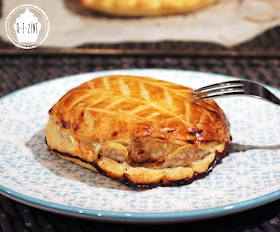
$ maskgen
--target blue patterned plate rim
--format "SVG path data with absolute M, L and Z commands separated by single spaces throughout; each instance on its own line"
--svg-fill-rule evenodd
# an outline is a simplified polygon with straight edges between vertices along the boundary
M 101 210 L 94 210 L 62 205 L 61 204 L 53 203 L 31 197 L 9 189 L 9 188 L 0 185 L 0 191 L 4 196 L 27 205 L 47 211 L 81 218 L 113 222 L 138 223 L 163 223 L 187 221 L 191 221 L 216 217 L 239 212 L 260 206 L 276 200 L 280 198 L 280 190 L 253 199 L 231 204 L 225 206 L 203 209 L 190 211 L 176 212 L 145 213 L 125 212 L 116 212 Z M 203 72 L 168 69 L 128 69 L 126 70 L 121 70 L 101 71 L 79 74 L 72 75 L 50 80 L 35 84 L 13 92 L 1 98 L 0 101 L 5 98 L 8 98 L 19 92 L 24 91 L 30 88 L 35 88 L 48 82 L 56 82 L 66 78 L 78 78 L 82 76 L 93 75 L 96 77 L 100 75 L 108 75 L 128 72 L 130 75 L 134 72 L 144 71 L 153 72 L 169 72 L 185 73 L 204 76 L 205 74 L 224 78 L 237 79 L 241 79 L 241 78 L 224 75 Z M 266 85 L 265 86 L 276 91 L 280 91 L 277 89 Z
M 180 212 L 164 213 L 141 213 L 119 212 L 103 211 L 95 210 L 91 210 L 75 207 L 65 206 L 36 199 L 10 190 L 0 185 L 0 192 L 5 196 L 9 198 L 27 205 L 40 209 L 59 214 L 72 216 L 80 218 L 89 219 L 94 219 L 102 221 L 116 222 L 123 223 L 147 223 L 151 222 L 156 223 L 168 223 L 193 221 L 202 219 L 206 219 L 220 216 L 224 216 L 235 213 L 241 212 L 245 210 L 251 209 L 274 201 L 280 198 L 280 190 L 261 197 L 243 202 L 220 207 L 191 211 Z

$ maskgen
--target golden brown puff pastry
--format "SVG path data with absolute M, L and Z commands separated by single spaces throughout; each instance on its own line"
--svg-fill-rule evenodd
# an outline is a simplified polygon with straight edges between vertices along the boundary
M 208 174 L 212 169 L 224 156 L 228 155 L 230 140 L 229 124 L 225 115 L 214 100 L 194 103 L 190 103 L 189 95 L 192 89 L 184 86 L 152 78 L 121 75 L 111 75 L 97 78 L 82 84 L 66 93 L 49 111 L 50 118 L 46 127 L 46 141 L 51 153 L 111 177 L 127 185 L 142 187 L 166 186 L 187 184 Z
M 112 15 L 119 16 L 152 16 L 167 15 L 186 12 L 198 9 L 205 6 L 213 3 L 218 0 L 81 0 L 81 4 L 85 7 L 93 10 Z

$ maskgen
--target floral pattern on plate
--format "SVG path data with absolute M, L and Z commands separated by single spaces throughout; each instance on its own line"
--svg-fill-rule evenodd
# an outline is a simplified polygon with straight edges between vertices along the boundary
M 127 187 L 116 181 L 75 164 L 51 155 L 45 143 L 45 126 L 48 120 L 48 111 L 56 101 L 70 89 L 86 81 L 99 76 L 114 74 L 124 74 L 155 77 L 195 88 L 205 85 L 237 78 L 207 73 L 174 70 L 142 69 L 138 70 L 124 70 L 106 71 L 75 75 L 41 83 L 15 92 L 0 99 L 0 156 L 0 190 L 3 194 L 36 207 L 43 208 L 47 210 L 87 218 L 96 218 L 113 221 L 169 221 L 190 220 L 239 211 L 280 198 L 280 108 L 276 106 L 263 101 L 251 98 L 227 98 L 217 100 L 227 116 L 231 124 L 231 131 L 233 142 L 229 156 L 223 159 L 222 163 L 216 166 L 210 175 L 189 185 L 178 187 L 160 187 L 152 189 L 143 190 Z M 280 96 L 280 90 L 270 88 L 276 95 Z

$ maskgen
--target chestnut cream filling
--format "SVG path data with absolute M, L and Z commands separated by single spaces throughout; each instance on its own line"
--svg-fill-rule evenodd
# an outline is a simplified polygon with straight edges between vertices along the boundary
M 47 125 L 48 136 L 47 139 L 49 145 L 50 143 L 52 149 L 71 154 L 89 162 L 93 162 L 104 157 L 111 159 L 119 163 L 126 163 L 132 167 L 142 167 L 156 169 L 160 169 L 180 167 L 187 167 L 213 153 L 217 150 L 219 152 L 223 152 L 225 145 L 224 143 L 215 143 L 205 146 L 191 146 L 172 141 L 163 140 L 163 139 L 149 137 L 137 138 L 130 140 L 121 140 L 107 141 L 103 143 L 95 142 L 81 142 L 74 139 L 67 130 L 61 128 L 56 124 L 54 119 L 50 119 Z

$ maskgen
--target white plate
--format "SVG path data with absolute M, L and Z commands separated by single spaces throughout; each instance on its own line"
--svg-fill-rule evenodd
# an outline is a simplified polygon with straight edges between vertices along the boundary
M 48 111 L 56 101 L 70 89 L 83 82 L 99 76 L 111 74 L 128 74 L 154 77 L 178 83 L 195 88 L 209 84 L 236 78 L 206 73 L 172 70 L 116 70 L 76 75 L 45 82 L 15 92 L 0 99 L 0 184 L 0 191 L 8 197 L 32 206 L 54 212 L 85 218 L 121 222 L 170 222 L 187 221 L 213 217 L 227 214 L 244 210 L 278 199 L 280 194 L 280 108 L 267 102 L 251 98 L 229 98 L 217 100 L 224 110 L 231 124 L 231 132 L 233 139 L 233 145 L 229 156 L 223 159 L 222 163 L 216 166 L 210 175 L 189 185 L 178 187 L 162 187 L 146 190 L 141 190 L 127 187 L 116 181 L 54 156 L 51 156 L 45 145 L 45 128 L 48 118 Z M 276 95 L 280 96 L 280 91 L 270 88 Z

